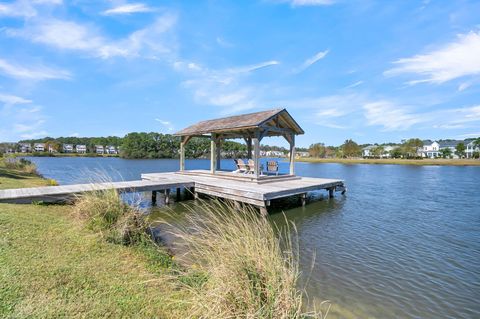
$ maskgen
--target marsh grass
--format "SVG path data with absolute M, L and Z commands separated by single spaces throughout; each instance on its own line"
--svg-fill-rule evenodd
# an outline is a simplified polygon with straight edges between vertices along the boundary
M 290 232 L 295 230 L 294 225 L 290 224 L 293 229 L 279 229 L 250 206 L 245 206 L 240 209 L 229 203 L 214 201 L 199 201 L 199 204 L 187 209 L 191 211 L 187 214 L 185 226 L 181 227 L 169 224 L 171 234 L 177 237 L 178 249 L 184 251 L 184 255 L 178 256 L 180 264 L 185 265 L 185 273 L 179 272 L 174 278 L 182 283 L 184 288 L 188 290 L 190 298 L 183 301 L 189 307 L 189 318 L 322 318 L 322 312 L 304 312 L 306 294 L 298 286 L 299 271 L 298 258 Z
M 8 169 L 18 170 L 27 174 L 34 175 L 39 175 L 37 169 L 36 165 L 28 159 L 12 157 L 6 157 L 4 161 L 5 161 L 5 167 Z
M 137 206 L 126 204 L 115 190 L 111 189 L 107 190 L 96 190 L 78 196 L 75 202 L 73 213 L 78 219 L 85 223 L 86 226 L 93 231 L 100 234 L 109 241 L 126 245 L 130 245 L 150 240 L 148 225 L 144 217 L 144 213 Z

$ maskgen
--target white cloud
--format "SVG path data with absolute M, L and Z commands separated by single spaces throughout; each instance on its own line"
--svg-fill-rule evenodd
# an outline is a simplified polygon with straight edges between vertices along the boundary
M 24 98 L 12 95 L 0 93 L 0 103 L 6 104 L 6 105 L 25 104 L 32 103 L 32 101 Z
M 0 3 L 0 17 L 4 16 L 8 17 L 21 18 L 29 18 L 33 17 L 37 15 L 37 11 L 35 7 L 37 5 L 55 5 L 62 4 L 62 0 L 36 0 L 32 1 L 24 0 L 18 0 L 20 1 L 15 1 L 8 3 Z
M 155 121 L 159 122 L 161 125 L 169 131 L 173 131 L 174 127 L 170 121 L 163 120 L 158 118 L 156 118 Z
M 404 130 L 408 129 L 414 125 L 424 121 L 423 117 L 408 111 L 406 107 L 396 105 L 389 101 L 384 100 L 367 103 L 363 106 L 368 125 L 374 125 L 383 126 L 385 131 Z
M 27 67 L 16 64 L 11 63 L 5 60 L 0 58 L 0 72 L 11 77 L 19 79 L 38 80 L 63 79 L 71 79 L 71 74 L 67 71 L 59 69 L 55 69 L 43 66 L 33 66 Z
M 168 13 L 157 18 L 155 22 L 145 28 L 135 31 L 125 38 L 118 40 L 109 39 L 102 35 L 94 26 L 75 22 L 51 18 L 47 20 L 38 19 L 31 23 L 29 23 L 22 29 L 6 29 L 5 33 L 10 36 L 15 37 L 21 37 L 36 43 L 40 43 L 57 49 L 77 51 L 87 53 L 88 55 L 105 59 L 118 56 L 125 57 L 136 57 L 141 56 L 153 58 L 158 54 L 170 52 L 171 48 L 165 43 L 167 41 L 163 37 L 176 23 L 176 16 Z
M 104 15 L 120 15 L 136 13 L 141 13 L 150 12 L 154 11 L 154 9 L 142 3 L 133 3 L 129 4 L 126 4 L 115 7 L 111 9 L 109 9 L 103 12 Z
M 350 89 L 358 86 L 364 83 L 364 81 L 358 81 L 354 83 L 345 87 L 345 89 Z
M 321 51 L 316 54 L 313 56 L 305 60 L 303 64 L 301 66 L 294 70 L 294 72 L 298 73 L 303 71 L 311 66 L 317 62 L 325 57 L 329 52 L 329 50 L 324 50 L 326 51 Z
M 318 6 L 331 5 L 335 3 L 337 1 L 333 0 L 290 0 L 291 5 L 294 6 Z
M 423 54 L 416 55 L 412 57 L 400 59 L 394 62 L 398 66 L 383 73 L 388 76 L 393 76 L 401 74 L 417 74 L 420 78 L 410 81 L 410 85 L 423 82 L 434 83 L 443 83 L 458 78 L 480 74 L 480 32 L 472 32 L 465 34 L 458 35 L 457 40 L 446 45 L 436 50 Z

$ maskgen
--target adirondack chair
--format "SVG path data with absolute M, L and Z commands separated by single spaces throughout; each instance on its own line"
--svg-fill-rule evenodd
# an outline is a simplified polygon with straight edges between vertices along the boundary
M 277 161 L 267 161 L 267 174 L 274 174 L 278 176 L 278 174 L 279 166 Z
M 253 159 L 249 159 L 248 162 L 248 171 L 247 173 L 255 174 L 255 164 Z M 261 174 L 263 170 L 263 165 L 260 165 L 259 172 Z
M 237 171 L 236 169 L 235 173 L 247 173 L 249 169 L 247 165 L 244 163 L 242 159 L 234 159 L 235 165 L 236 163 Z

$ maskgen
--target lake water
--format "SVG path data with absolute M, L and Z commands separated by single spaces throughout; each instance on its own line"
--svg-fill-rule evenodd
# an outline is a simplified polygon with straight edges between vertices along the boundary
M 303 176 L 345 179 L 348 190 L 345 197 L 337 193 L 335 199 L 328 199 L 324 193 L 314 194 L 316 200 L 305 207 L 298 207 L 285 210 L 287 218 L 297 223 L 303 280 L 308 276 L 307 289 L 311 300 L 331 300 L 332 308 L 328 318 L 480 318 L 480 167 L 360 165 L 296 163 L 296 174 Z M 127 180 L 138 179 L 141 173 L 172 171 L 178 170 L 178 160 L 127 160 L 116 158 L 32 158 L 44 176 L 55 179 L 62 184 L 92 181 L 92 172 L 105 172 L 114 180 Z M 209 168 L 209 160 L 188 160 L 186 169 Z M 283 214 L 274 213 L 269 217 L 282 224 Z M 222 167 L 233 168 L 232 160 L 223 160 Z M 287 170 L 287 163 L 281 163 L 281 170 Z

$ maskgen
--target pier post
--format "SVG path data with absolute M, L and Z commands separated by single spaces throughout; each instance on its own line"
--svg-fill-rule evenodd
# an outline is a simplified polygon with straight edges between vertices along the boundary
M 170 200 L 169 197 L 170 193 L 170 189 L 165 189 L 164 193 L 165 197 L 165 205 L 169 205 Z
M 176 188 L 176 200 L 179 201 L 181 200 L 181 188 Z
M 156 203 L 157 197 L 157 193 L 156 191 L 152 191 L 152 205 L 155 205 Z
M 304 206 L 306 205 L 306 195 L 308 194 L 304 193 L 300 195 L 300 197 L 301 205 Z
M 328 187 L 329 197 L 329 198 L 333 198 L 334 197 L 334 193 L 335 187 L 330 187 L 329 189 Z

